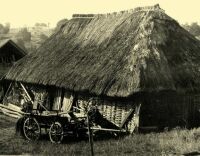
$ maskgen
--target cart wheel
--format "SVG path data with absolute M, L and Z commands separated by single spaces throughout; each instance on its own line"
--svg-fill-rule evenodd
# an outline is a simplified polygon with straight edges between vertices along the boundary
M 31 117 L 27 118 L 24 122 L 23 129 L 25 138 L 32 141 L 38 140 L 40 136 L 41 132 L 41 130 L 39 124 L 35 118 L 29 118 Z
M 62 123 L 56 122 L 52 124 L 49 131 L 49 137 L 51 142 L 54 143 L 61 143 L 63 139 L 63 128 L 61 124 Z

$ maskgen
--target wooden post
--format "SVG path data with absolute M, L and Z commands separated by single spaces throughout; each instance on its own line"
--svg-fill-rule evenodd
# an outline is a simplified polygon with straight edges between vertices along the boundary
M 5 101 L 12 86 L 12 82 L 11 82 L 3 98 L 3 104 L 7 103 Z
M 21 86 L 25 92 L 27 96 L 31 102 L 32 104 L 33 102 L 33 101 L 28 93 L 26 89 L 23 85 L 24 84 L 20 83 Z
M 20 83 L 21 86 L 25 92 L 27 96 L 33 105 L 33 101 L 28 93 L 26 89 L 23 85 L 24 84 Z M 40 102 L 39 105 L 43 108 L 44 108 L 45 111 L 49 112 L 46 107 L 44 107 Z
M 87 112 L 87 118 L 88 130 L 89 140 L 91 152 L 91 156 L 94 156 L 93 145 L 93 135 L 92 131 L 90 127 L 90 122 L 89 117 Z

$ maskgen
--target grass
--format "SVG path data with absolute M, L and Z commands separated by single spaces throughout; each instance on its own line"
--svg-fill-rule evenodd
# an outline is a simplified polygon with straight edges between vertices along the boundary
M 132 136 L 127 136 L 122 138 L 105 140 L 96 140 L 94 143 L 94 147 L 95 155 L 104 155 L 102 156 L 110 155 L 108 156 L 116 155 L 114 156 L 123 155 L 138 155 L 136 156 L 145 155 L 179 155 L 196 151 L 200 151 L 200 128 L 198 129 L 187 130 L 175 129 L 168 132 L 158 133 L 140 134 L 136 134 Z M 83 155 L 88 156 L 89 154 L 90 148 L 87 140 L 75 140 L 67 141 L 63 144 L 53 144 L 47 139 L 42 139 L 36 142 L 29 142 L 21 137 L 15 135 L 15 130 L 14 128 L 16 120 L 13 119 L 0 114 L 0 127 L 1 125 L 0 134 L 0 155 L 22 154 L 33 155 L 69 155 L 78 156 Z

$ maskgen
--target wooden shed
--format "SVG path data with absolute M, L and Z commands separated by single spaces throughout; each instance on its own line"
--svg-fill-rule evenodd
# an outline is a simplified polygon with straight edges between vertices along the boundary
M 6 90 L 8 86 L 8 83 L 2 80 L 2 77 L 3 79 L 10 68 L 11 68 L 14 63 L 26 55 L 26 52 L 22 49 L 10 39 L 3 39 L 1 40 L 0 41 L 0 76 L 1 80 L 0 83 L 1 95 L 0 99 L 2 100 L 2 96 L 3 97 Z

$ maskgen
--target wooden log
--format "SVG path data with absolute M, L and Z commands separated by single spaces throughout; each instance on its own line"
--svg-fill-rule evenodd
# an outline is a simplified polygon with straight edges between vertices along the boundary
M 7 90 L 3 99 L 3 103 L 6 103 L 6 99 L 10 90 L 12 86 L 12 82 L 11 82 Z
M 25 113 L 21 111 L 16 109 L 13 109 L 8 106 L 1 104 L 0 105 L 0 109 L 6 109 L 10 111 L 15 112 L 20 114 L 24 114 Z
M 23 85 L 24 84 L 20 83 L 21 86 L 25 92 L 30 101 L 33 103 L 33 101 L 28 93 L 26 89 Z
M 20 118 L 23 116 L 20 116 L 6 112 L 5 111 L 2 113 L 10 117 L 19 119 Z
M 11 103 L 8 103 L 7 107 L 8 105 L 8 109 L 9 108 L 13 110 L 19 111 L 20 112 L 22 108 L 21 107 Z
M 2 113 L 6 115 L 14 118 L 18 118 L 22 117 L 22 114 L 18 112 L 13 111 L 6 108 L 1 108 L 1 111 L 4 112 Z
M 92 130 L 107 131 L 114 132 L 127 132 L 127 131 L 123 129 L 117 130 L 118 129 L 113 129 L 101 128 L 91 127 Z

